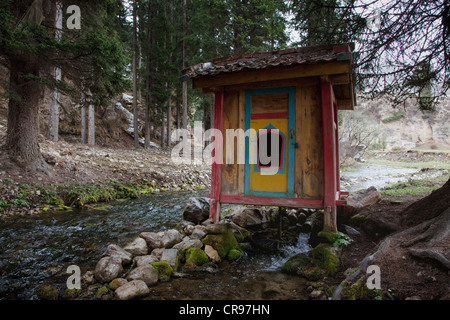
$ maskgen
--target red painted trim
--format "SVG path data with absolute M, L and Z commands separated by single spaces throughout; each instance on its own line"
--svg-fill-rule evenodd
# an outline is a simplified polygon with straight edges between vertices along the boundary
M 289 117 L 289 113 L 287 112 L 278 112 L 274 113 L 252 113 L 251 115 L 251 119 L 288 119 Z
M 242 196 L 226 195 L 221 195 L 220 200 L 221 203 L 244 204 L 258 205 L 277 206 L 293 207 L 312 208 L 323 208 L 323 201 L 321 200 L 300 199 L 286 198 L 259 197 Z
M 340 196 L 349 196 L 349 192 L 345 191 L 340 191 L 339 194 L 340 192 Z
M 336 174 L 336 187 L 337 191 L 340 191 L 340 174 L 339 153 L 339 138 L 338 129 L 339 125 L 338 116 L 338 110 L 336 101 L 334 101 L 333 106 L 334 115 L 335 131 L 335 145 L 336 151 L 335 149 Z
M 214 151 L 213 159 L 212 168 L 212 172 L 210 208 L 210 218 L 214 222 L 219 221 L 221 212 L 220 207 L 221 177 L 221 161 L 218 162 L 214 161 L 214 158 L 222 159 L 223 149 L 223 141 L 220 139 L 214 139 L 213 145 Z M 224 92 L 220 91 L 215 94 L 215 103 L 214 124 L 214 128 L 223 131 L 223 116 L 224 96 Z
M 323 171 L 324 177 L 324 205 L 325 209 L 328 207 L 334 208 L 336 203 L 336 142 L 334 126 L 334 116 L 333 103 L 332 86 L 330 82 L 321 83 L 322 112 L 323 134 L 323 145 L 324 167 Z

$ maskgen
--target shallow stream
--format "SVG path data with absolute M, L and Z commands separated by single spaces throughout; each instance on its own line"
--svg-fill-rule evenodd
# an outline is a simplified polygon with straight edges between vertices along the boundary
M 35 290 L 41 284 L 50 284 L 60 287 L 65 285 L 68 276 L 66 272 L 68 265 L 78 265 L 83 273 L 93 269 L 108 244 L 113 243 L 123 246 L 143 231 L 159 231 L 175 227 L 182 219 L 183 208 L 189 197 L 201 195 L 193 192 L 168 192 L 153 195 L 139 199 L 118 202 L 106 210 L 78 210 L 66 212 L 44 213 L 36 217 L 17 217 L 0 220 L 0 299 L 36 299 Z M 267 288 L 267 283 L 278 284 L 282 278 L 289 277 L 279 271 L 285 260 L 295 253 L 309 250 L 307 243 L 309 235 L 301 235 L 298 246 L 289 246 L 282 249 L 279 255 L 254 254 L 246 256 L 235 264 L 225 265 L 217 275 L 202 274 L 188 279 L 176 279 L 152 288 L 154 294 L 149 298 L 162 299 L 180 299 L 184 298 L 209 299 L 244 299 L 250 289 L 255 298 L 263 298 L 267 289 L 271 298 L 278 290 Z M 214 289 L 202 290 L 207 285 L 212 285 Z M 297 277 L 296 282 L 303 282 Z
M 61 287 L 65 285 L 68 276 L 66 272 L 68 265 L 78 265 L 82 273 L 93 269 L 108 244 L 113 243 L 123 246 L 143 231 L 159 231 L 175 227 L 182 219 L 183 208 L 189 197 L 200 195 L 205 192 L 165 192 L 138 199 L 114 203 L 108 210 L 77 210 L 65 212 L 42 213 L 38 216 L 5 218 L 0 221 L 0 299 L 35 299 L 35 289 L 42 284 L 50 284 Z M 297 245 L 282 247 L 278 254 L 258 253 L 248 254 L 236 263 L 222 265 L 218 274 L 199 274 L 186 279 L 174 279 L 151 288 L 150 299 L 306 299 L 306 281 L 298 277 L 287 275 L 281 272 L 280 268 L 289 257 L 297 253 L 310 251 L 308 234 L 300 234 Z M 368 165 L 355 170 L 342 173 L 342 190 L 355 191 L 373 185 L 378 188 L 409 178 L 417 169 L 394 168 L 382 166 Z

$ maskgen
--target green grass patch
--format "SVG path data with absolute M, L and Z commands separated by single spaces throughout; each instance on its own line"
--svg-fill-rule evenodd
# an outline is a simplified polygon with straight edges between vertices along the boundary
M 430 193 L 435 190 L 440 188 L 449 178 L 446 174 L 438 177 L 424 180 L 416 180 L 410 179 L 406 182 L 401 182 L 381 189 L 380 192 L 382 195 L 390 197 L 395 200 L 406 196 L 413 195 L 425 195 Z
M 380 159 L 368 159 L 365 164 L 371 164 L 388 166 L 392 167 L 413 168 L 419 169 L 426 168 L 442 170 L 450 170 L 450 161 L 428 161 L 424 162 L 416 161 L 407 162 L 395 161 Z
M 45 186 L 37 184 L 17 184 L 12 179 L 4 178 L 0 183 L 0 212 L 12 209 L 23 208 L 34 206 L 42 207 L 42 211 L 48 211 L 52 209 L 59 210 L 65 210 L 71 207 L 76 207 L 81 208 L 88 204 L 103 203 L 108 203 L 115 200 L 122 199 L 138 198 L 142 195 L 155 193 L 155 184 L 146 181 L 126 182 L 111 180 L 104 184 L 91 184 L 77 185 L 55 184 Z

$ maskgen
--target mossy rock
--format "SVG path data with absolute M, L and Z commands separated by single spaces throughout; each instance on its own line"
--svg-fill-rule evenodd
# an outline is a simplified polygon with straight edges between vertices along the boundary
M 299 269 L 301 269 L 312 266 L 310 260 L 310 258 L 304 254 L 300 253 L 302 254 L 297 254 L 288 259 L 285 263 L 282 268 L 282 271 L 293 274 L 298 274 Z
M 322 231 L 318 233 L 319 238 L 329 244 L 333 244 L 337 239 L 338 237 L 338 233 L 334 232 L 333 232 Z
M 67 288 L 64 292 L 64 296 L 67 298 L 75 298 L 80 294 L 81 290 L 82 289 L 78 289 L 74 288 L 72 289 Z
M 46 300 L 57 300 L 59 295 L 59 294 L 58 290 L 54 287 L 50 285 L 42 285 L 37 288 L 36 293 L 39 298 L 39 299 Z
M 293 256 L 283 265 L 282 270 L 283 271 L 290 274 L 295 274 L 300 276 L 310 281 L 315 281 L 319 280 L 323 277 L 324 273 L 322 269 L 312 263 L 310 258 L 306 254 L 301 253 Z
M 236 249 L 232 249 L 228 252 L 227 257 L 227 259 L 230 261 L 234 261 L 238 260 L 243 256 L 243 252 L 240 250 Z
M 158 271 L 159 277 L 160 280 L 165 281 L 169 280 L 172 275 L 174 271 L 172 267 L 167 261 L 161 261 L 157 262 L 153 262 L 149 264 L 152 266 Z
M 185 261 L 185 268 L 194 268 L 197 266 L 201 266 L 209 262 L 209 259 L 205 252 L 201 249 L 196 247 L 190 247 L 186 248 L 181 252 L 179 257 L 180 257 L 182 261 Z
M 96 295 L 96 297 L 100 298 L 104 296 L 105 295 L 109 294 L 109 291 L 107 287 L 105 286 L 98 288 L 95 295 Z
M 253 232 L 250 231 L 242 227 L 236 225 L 234 228 L 233 233 L 236 239 L 239 243 L 249 241 L 247 240 L 251 239 Z
M 344 288 L 341 293 L 341 298 L 344 300 L 383 300 L 383 290 L 373 289 L 369 289 L 367 286 L 366 280 L 363 278 L 358 281 L 359 282 L 353 283 L 345 281 L 342 284 Z
M 111 290 L 115 290 L 124 284 L 128 282 L 126 279 L 120 278 L 114 278 L 108 285 L 108 286 Z
M 331 251 L 331 245 L 327 243 L 321 243 L 315 247 L 312 251 L 312 263 L 320 268 L 325 271 L 325 276 L 334 276 L 339 268 L 339 260 L 337 255 Z
M 225 258 L 231 250 L 235 249 L 239 251 L 242 251 L 238 242 L 231 229 L 226 229 L 223 233 L 219 234 L 210 234 L 201 240 L 205 245 L 209 245 L 213 247 L 219 254 L 220 258 Z

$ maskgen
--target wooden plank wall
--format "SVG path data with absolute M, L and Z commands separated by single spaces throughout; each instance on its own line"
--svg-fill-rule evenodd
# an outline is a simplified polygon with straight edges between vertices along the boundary
M 318 82 L 312 82 L 311 85 L 298 86 L 296 89 L 296 141 L 299 145 L 296 149 L 296 163 L 295 167 L 296 177 L 294 190 L 298 198 L 307 199 L 323 199 L 323 150 L 321 98 L 320 86 Z
M 226 129 L 235 129 L 240 128 L 245 131 L 245 88 L 270 87 L 296 86 L 296 141 L 298 145 L 295 152 L 295 179 L 294 192 L 297 198 L 306 199 L 323 199 L 323 173 L 322 120 L 320 83 L 318 78 L 281 81 L 274 81 L 258 84 L 253 84 L 242 86 L 225 87 L 223 135 L 225 148 L 223 156 L 221 194 L 226 195 L 244 195 L 244 164 L 237 164 L 237 138 L 234 144 L 228 143 L 226 135 Z M 229 159 L 234 164 L 227 164 L 227 154 L 230 155 L 231 145 L 234 149 L 234 159 Z
M 231 129 L 235 130 L 241 127 L 245 132 L 245 113 L 244 90 L 238 91 L 229 91 L 225 93 L 223 134 L 224 148 L 222 171 L 222 185 L 221 194 L 226 195 L 236 195 L 244 193 L 244 164 L 238 164 L 238 139 L 234 138 L 234 143 L 227 141 L 226 129 Z

